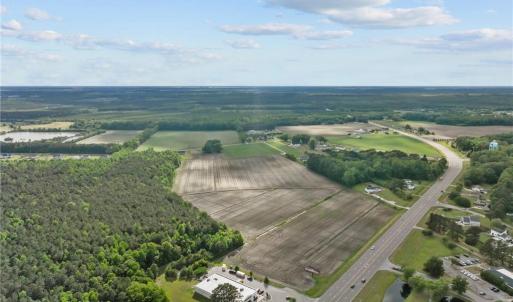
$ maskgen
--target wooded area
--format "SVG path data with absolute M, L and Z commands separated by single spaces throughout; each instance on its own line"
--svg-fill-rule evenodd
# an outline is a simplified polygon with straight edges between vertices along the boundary
M 2 162 L 1 198 L 2 209 L 0 239 L 2 251 L 0 261 L 0 301 L 26 301 L 47 299 L 53 301 L 141 301 L 152 296 L 151 301 L 162 301 L 167 300 L 153 280 L 164 271 L 176 271 L 179 278 L 188 278 L 204 273 L 209 261 L 242 245 L 242 238 L 239 232 L 231 230 L 195 208 L 170 191 L 173 175 L 180 162 L 178 154 L 171 152 L 131 152 L 123 150 L 108 158 L 91 160 L 31 161 Z

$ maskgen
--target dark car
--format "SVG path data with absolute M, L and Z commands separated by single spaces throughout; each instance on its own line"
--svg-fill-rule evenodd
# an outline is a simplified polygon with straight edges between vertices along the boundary
M 354 284 L 349 287 L 352 289 L 356 288 L 355 287 L 355 284 Z

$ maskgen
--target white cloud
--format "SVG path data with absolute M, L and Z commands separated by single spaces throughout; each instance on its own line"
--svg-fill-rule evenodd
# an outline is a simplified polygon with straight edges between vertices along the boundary
M 25 11 L 25 16 L 30 19 L 38 21 L 44 21 L 49 20 L 53 18 L 50 14 L 43 10 L 36 8 L 30 8 Z
M 41 61 L 50 62 L 55 62 L 63 60 L 58 54 L 49 53 L 45 53 L 33 51 L 14 45 L 10 44 L 3 44 L 1 47 L 1 56 L 7 56 L 21 58 Z
M 19 21 L 12 19 L 2 24 L 2 29 L 14 31 L 18 31 L 22 30 L 23 26 L 22 25 Z
M 391 1 L 389 0 L 349 0 L 345 1 L 337 0 L 265 0 L 267 4 L 271 5 L 280 6 L 305 12 L 321 15 L 333 21 L 358 27 L 385 28 L 394 28 L 411 27 L 452 24 L 458 21 L 442 8 L 438 6 L 426 6 L 407 8 L 389 8 L 383 7 Z
M 0 15 L 2 15 L 6 13 L 7 11 L 7 10 L 6 6 L 0 4 Z
M 38 31 L 21 33 L 18 37 L 20 39 L 34 42 L 47 41 L 56 41 L 61 40 L 63 39 L 63 35 L 57 32 L 50 30 L 46 30 L 44 31 Z
M 237 40 L 230 40 L 224 41 L 233 48 L 238 49 L 256 49 L 261 47 L 259 43 L 253 40 L 249 39 L 241 39 Z
M 484 51 L 511 50 L 513 46 L 513 32 L 508 29 L 499 29 L 484 28 L 478 29 L 454 32 L 436 37 L 432 37 L 417 39 L 398 39 L 390 41 L 393 43 L 440 51 Z
M 313 30 L 312 27 L 306 25 L 282 23 L 265 23 L 267 24 L 249 25 L 224 25 L 220 27 L 220 30 L 227 33 L 246 35 L 284 35 L 293 37 L 297 39 L 320 40 L 336 39 L 351 36 L 352 32 L 348 30 L 341 30 L 319 31 Z

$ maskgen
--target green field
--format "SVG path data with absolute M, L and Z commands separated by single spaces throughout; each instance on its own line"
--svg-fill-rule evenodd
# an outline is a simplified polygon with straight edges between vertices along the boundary
M 382 302 L 385 294 L 388 289 L 395 281 L 398 277 L 398 275 L 394 273 L 387 271 L 378 271 L 369 281 L 362 291 L 358 295 L 354 300 L 356 302 Z
M 142 145 L 137 150 L 144 150 L 152 148 L 157 151 L 166 150 L 181 150 L 200 149 L 208 139 L 219 139 L 224 145 L 235 144 L 239 143 L 239 138 L 237 132 L 233 131 L 159 131 L 152 136 Z
M 430 237 L 424 236 L 420 230 L 415 229 L 409 234 L 407 238 L 394 253 L 391 258 L 391 262 L 401 266 L 411 267 L 418 271 L 422 271 L 424 263 L 433 256 L 441 257 L 455 255 L 462 253 L 460 248 L 456 248 L 452 250 L 445 246 L 442 241 L 441 238 L 435 235 Z
M 194 290 L 193 288 L 197 281 L 190 281 L 176 280 L 172 282 L 166 281 L 163 275 L 157 278 L 157 283 L 164 291 L 167 297 L 170 302 L 203 302 L 208 301 L 200 296 L 194 294 Z
M 235 158 L 246 157 L 265 156 L 280 155 L 279 151 L 264 143 L 253 143 L 249 144 L 238 144 L 234 145 L 224 146 L 222 153 L 229 157 Z
M 328 136 L 328 142 L 332 144 L 363 150 L 370 149 L 374 149 L 384 151 L 399 150 L 411 154 L 418 154 L 433 157 L 441 157 L 440 153 L 434 148 L 420 141 L 413 138 L 398 134 L 373 133 L 371 134 L 365 134 L 358 137 L 356 136 Z
M 274 141 L 270 141 L 266 142 L 268 144 L 282 151 L 283 152 L 296 156 L 297 158 L 302 155 L 307 147 L 303 147 L 296 148 L 288 146 L 287 144 L 281 141 L 275 140 Z

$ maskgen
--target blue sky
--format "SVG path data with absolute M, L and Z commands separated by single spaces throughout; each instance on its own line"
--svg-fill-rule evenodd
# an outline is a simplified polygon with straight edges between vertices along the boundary
M 1 10 L 2 38 L 1 85 L 509 85 L 513 85 L 513 41 L 512 26 L 513 2 L 509 0 L 470 1 L 466 0 L 237 0 L 190 0 L 184 1 L 162 0 L 32 0 L 3 0 Z

